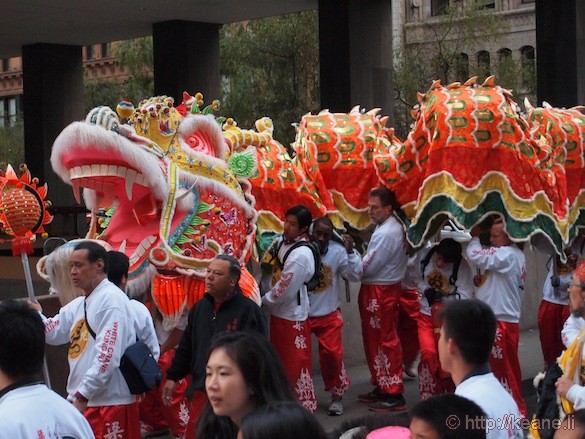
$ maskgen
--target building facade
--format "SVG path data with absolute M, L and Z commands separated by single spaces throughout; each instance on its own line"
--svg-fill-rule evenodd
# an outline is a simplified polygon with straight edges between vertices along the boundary
M 502 19 L 502 33 L 495 40 L 478 37 L 473 43 L 461 48 L 459 69 L 460 77 L 451 79 L 461 80 L 465 73 L 470 76 L 476 75 L 497 74 L 499 65 L 504 61 L 511 60 L 521 67 L 525 75 L 524 82 L 529 80 L 528 73 L 535 79 L 536 30 L 535 0 L 473 0 L 476 4 L 480 3 L 483 9 L 491 11 Z M 397 2 L 393 12 L 398 16 L 393 20 L 402 24 L 399 28 L 394 29 L 394 50 L 408 50 L 420 45 L 428 44 L 437 38 L 437 29 L 444 34 L 440 28 L 446 20 L 448 6 L 454 6 L 471 0 L 405 0 Z M 455 26 L 465 26 L 465 22 L 455 23 Z
M 0 60 L 0 126 L 4 126 L 13 125 L 16 121 L 17 115 L 23 110 L 22 106 L 23 84 L 22 59 L 19 57 Z M 121 83 L 129 77 L 118 64 L 112 54 L 112 43 L 103 43 L 101 44 L 83 46 L 82 50 L 85 79 L 91 83 L 100 79 L 115 80 Z

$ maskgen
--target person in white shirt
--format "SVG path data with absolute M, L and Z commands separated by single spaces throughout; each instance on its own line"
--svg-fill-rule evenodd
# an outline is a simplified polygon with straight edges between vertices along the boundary
M 313 276 L 316 268 L 312 250 L 306 245 L 294 247 L 284 262 L 286 253 L 300 241 L 308 241 L 307 232 L 312 220 L 311 211 L 305 206 L 299 205 L 291 208 L 285 213 L 284 232 L 282 237 L 276 245 L 277 265 L 273 273 L 272 288 L 262 297 L 262 304 L 270 311 L 270 339 L 281 360 L 300 403 L 311 412 L 315 412 L 317 407 L 312 376 L 311 347 L 311 331 L 307 321 L 309 313 L 309 302 L 306 284 Z
M 500 219 L 496 219 L 490 229 L 490 239 L 491 247 L 482 248 L 479 239 L 480 229 L 477 225 L 471 231 L 472 238 L 467 247 L 467 258 L 470 263 L 484 272 L 482 277 L 474 279 L 478 288 L 476 292 L 476 298 L 488 304 L 494 312 L 498 322 L 498 326 L 490 363 L 494 374 L 511 393 L 518 405 L 522 414 L 526 415 L 526 406 L 521 394 L 521 372 L 518 356 L 519 332 L 519 323 L 524 284 L 526 274 L 524 253 L 512 243 L 503 223 Z
M 169 330 L 164 329 L 162 315 L 153 302 L 154 312 L 154 325 L 161 352 L 158 363 L 163 373 L 163 380 L 159 386 L 151 389 L 140 403 L 140 417 L 143 436 L 147 434 L 154 435 L 159 434 L 170 429 L 172 435 L 176 437 L 184 437 L 189 417 L 189 402 L 185 394 L 190 382 L 190 377 L 180 379 L 174 388 L 168 405 L 162 403 L 162 393 L 166 380 L 166 371 L 170 366 L 175 355 L 176 349 L 186 328 L 189 309 L 185 308 L 181 316 L 175 326 Z
M 523 418 L 515 401 L 497 379 L 491 371 L 489 360 L 496 334 L 497 323 L 496 318 L 488 304 L 478 300 L 462 300 L 448 301 L 438 315 L 443 323 L 438 344 L 439 358 L 443 369 L 450 373 L 456 386 L 455 394 L 467 398 L 479 405 L 486 415 L 486 425 L 491 427 L 487 434 L 487 439 L 519 439 L 525 437 L 521 427 Z
M 38 313 L 31 309 L 24 302 L 8 299 L 0 302 L 0 439 L 27 438 L 57 438 L 68 437 L 74 439 L 93 439 L 94 435 L 88 422 L 69 402 L 51 390 L 38 378 L 41 374 L 45 349 L 45 327 Z
M 399 298 L 399 309 L 397 323 L 397 332 L 401 344 L 403 356 L 403 371 L 405 375 L 411 378 L 417 378 L 416 360 L 419 356 L 420 348 L 418 333 L 420 302 L 419 304 L 420 294 L 417 287 L 416 277 L 420 271 L 419 256 L 420 251 L 408 258 L 407 268 L 403 279 L 401 283 L 402 292 Z
M 147 307 L 140 301 L 135 299 L 131 299 L 130 304 L 135 314 L 135 329 L 138 339 L 146 344 L 157 361 L 160 355 L 160 349 L 151 314 Z M 121 252 L 117 251 L 108 251 L 107 255 L 108 263 L 108 278 L 112 283 L 125 292 L 128 279 L 129 261 L 128 256 Z
M 140 439 L 140 429 L 138 415 L 138 406 L 118 366 L 125 350 L 136 341 L 136 333 L 134 323 L 134 315 L 128 297 L 117 287 L 107 279 L 107 254 L 105 248 L 94 242 L 82 242 L 76 245 L 70 259 L 71 275 L 74 286 L 81 288 L 85 295 L 77 298 L 62 307 L 56 316 L 49 318 L 42 316 L 45 326 L 46 342 L 51 345 L 70 344 L 68 357 L 70 372 L 67 384 L 68 398 L 72 403 L 88 420 L 96 437 L 112 437 L 117 434 L 127 439 Z M 42 313 L 41 304 L 29 302 L 30 306 Z
M 577 266 L 573 273 L 572 279 L 568 288 L 571 311 L 571 315 L 567 320 L 562 331 L 562 338 L 565 345 L 568 348 L 564 355 L 568 355 L 571 350 L 570 347 L 577 338 L 581 336 L 581 344 L 585 338 L 585 262 L 580 262 Z M 556 389 L 559 396 L 565 398 L 574 405 L 575 410 L 585 409 L 585 383 L 580 372 L 585 364 L 582 351 L 581 358 L 571 358 L 573 364 L 579 364 L 578 361 L 581 360 L 581 366 L 576 367 L 578 378 L 575 376 L 568 376 L 571 372 L 565 370 L 565 375 L 559 378 L 556 382 Z M 579 355 L 581 349 L 575 349 L 574 354 Z
M 322 277 L 318 286 L 314 291 L 309 291 L 310 308 L 308 321 L 311 332 L 315 334 L 319 345 L 319 355 L 322 375 L 326 390 L 331 392 L 331 402 L 327 413 L 332 416 L 337 416 L 343 413 L 342 397 L 349 387 L 350 380 L 346 373 L 343 358 L 342 334 L 343 320 L 340 309 L 340 292 L 341 280 L 358 282 L 361 278 L 362 268 L 361 258 L 353 248 L 353 239 L 348 235 L 343 235 L 344 245 L 332 240 L 333 224 L 326 216 L 315 220 L 312 227 L 311 239 L 318 244 L 323 266 Z
M 422 400 L 445 393 L 452 393 L 455 387 L 450 375 L 441 369 L 437 348 L 439 323 L 438 318 L 438 312 L 447 301 L 460 298 L 465 299 L 472 299 L 474 292 L 473 277 L 470 267 L 462 256 L 462 245 L 451 238 L 445 238 L 429 249 L 421 252 L 419 259 L 419 269 L 416 277 L 417 287 L 421 294 L 418 333 L 421 351 L 421 357 L 418 368 L 419 392 Z
M 566 264 L 562 262 L 550 245 L 540 244 L 536 248 L 550 256 L 547 262 L 548 273 L 543 286 L 543 297 L 538 312 L 538 322 L 539 334 L 544 362 L 544 371 L 554 364 L 564 348 L 561 333 L 564 324 L 571 314 L 568 301 L 568 286 L 571 281 L 578 258 L 583 256 L 585 249 L 585 237 L 579 235 L 565 251 L 567 258 Z
M 368 203 L 368 211 L 371 221 L 377 225 L 368 244 L 367 252 L 363 258 L 362 284 L 358 298 L 358 303 L 361 320 L 363 341 L 366 359 L 371 375 L 371 383 L 376 386 L 371 392 L 357 396 L 360 401 L 370 404 L 369 409 L 373 411 L 393 411 L 405 409 L 404 389 L 402 380 L 403 370 L 402 351 L 396 328 L 397 319 L 398 301 L 401 294 L 401 283 L 405 274 L 408 260 L 403 227 L 393 215 L 394 211 L 399 208 L 394 192 L 384 187 L 379 187 L 371 190 Z

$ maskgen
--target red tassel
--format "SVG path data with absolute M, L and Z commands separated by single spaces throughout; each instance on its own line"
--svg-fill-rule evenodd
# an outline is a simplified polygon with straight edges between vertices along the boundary
M 17 237 L 12 240 L 12 252 L 13 256 L 20 256 L 24 252 L 29 255 L 34 252 L 33 243 L 29 237 Z

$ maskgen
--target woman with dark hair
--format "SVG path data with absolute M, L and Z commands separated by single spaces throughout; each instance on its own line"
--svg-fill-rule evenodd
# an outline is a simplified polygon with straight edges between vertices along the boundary
M 242 419 L 247 414 L 273 401 L 296 401 L 280 361 L 273 347 L 267 339 L 255 333 L 249 332 L 220 333 L 212 340 L 207 361 L 205 387 L 210 404 L 205 408 L 198 425 L 197 438 L 215 438 L 220 439 L 235 438 Z
M 326 439 L 327 436 L 316 417 L 297 403 L 288 401 L 274 401 L 252 412 L 243 418 L 240 431 L 237 437 L 239 439 L 271 439 L 275 438 L 282 439 Z
M 460 243 L 451 238 L 445 238 L 421 256 L 420 269 L 418 273 L 417 287 L 420 294 L 420 312 L 418 320 L 418 334 L 420 346 L 421 357 L 418 368 L 420 398 L 425 400 L 435 395 L 454 392 L 455 386 L 450 375 L 441 369 L 437 348 L 439 323 L 436 318 L 437 311 L 442 307 L 446 300 L 457 298 L 472 299 L 474 294 L 473 274 L 468 264 L 462 257 L 462 247 Z

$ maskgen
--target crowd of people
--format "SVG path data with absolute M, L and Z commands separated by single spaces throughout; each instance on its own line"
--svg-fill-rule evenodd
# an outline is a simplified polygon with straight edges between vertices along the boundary
M 238 284 L 242 268 L 235 258 L 220 253 L 207 267 L 204 296 L 168 328 L 155 304 L 127 298 L 124 292 L 128 276 L 128 257 L 91 241 L 81 241 L 69 250 L 70 287 L 62 283 L 59 287 L 81 292 L 54 316 L 46 318 L 39 303 L 28 300 L 28 305 L 8 300 L 0 304 L 0 437 L 142 438 L 169 433 L 178 438 L 257 439 L 273 437 L 327 437 L 313 414 L 317 409 L 312 367 L 311 338 L 315 335 L 325 390 L 331 394 L 327 414 L 337 416 L 344 414 L 343 397 L 351 384 L 343 360 L 343 317 L 340 310 L 340 287 L 344 281 L 361 282 L 358 303 L 364 351 L 373 390 L 357 396 L 373 412 L 399 412 L 406 409 L 403 375 L 417 376 L 421 402 L 412 408 L 408 422 L 369 429 L 366 422 L 340 433 L 338 437 L 489 438 L 523 438 L 520 420 L 528 416 L 521 392 L 521 377 L 518 357 L 519 323 L 525 275 L 525 254 L 510 240 L 503 222 L 497 219 L 489 227 L 489 247 L 481 246 L 481 228 L 475 227 L 465 250 L 458 241 L 448 237 L 409 254 L 403 228 L 395 215 L 399 208 L 393 191 L 380 187 L 371 190 L 367 207 L 373 230 L 362 258 L 349 234 L 338 234 L 328 217 L 314 219 L 306 206 L 294 206 L 287 210 L 282 235 L 271 249 L 273 268 L 262 295 L 262 307 L 244 296 Z M 564 429 L 559 428 L 556 438 L 584 428 L 585 390 L 580 378 L 582 349 L 585 332 L 585 265 L 576 261 L 584 254 L 580 238 L 567 252 L 567 264 L 552 256 L 539 315 L 542 348 L 546 368 L 567 348 L 560 361 L 573 365 L 573 376 L 566 373 L 556 381 L 557 394 L 571 405 Z M 145 342 L 163 373 L 163 382 L 141 396 L 132 395 L 118 366 L 126 349 L 137 340 Z M 39 382 L 45 342 L 52 345 L 70 343 L 68 354 L 69 370 L 66 401 Z M 48 409 L 32 420 L 23 414 L 42 404 Z M 418 371 L 413 367 L 418 355 Z

